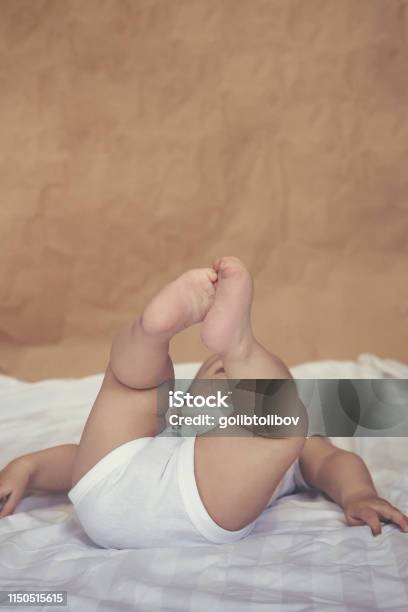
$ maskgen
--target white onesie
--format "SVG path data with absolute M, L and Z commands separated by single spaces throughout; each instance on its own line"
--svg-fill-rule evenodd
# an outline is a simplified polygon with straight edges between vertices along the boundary
M 195 437 L 169 437 L 159 436 L 154 438 L 146 437 L 127 442 L 111 451 L 86 473 L 68 493 L 84 530 L 95 543 L 102 547 L 119 549 L 151 547 L 165 547 L 176 543 L 189 546 L 212 543 L 231 543 L 248 535 L 253 528 L 256 521 L 237 531 L 229 531 L 219 526 L 209 515 L 200 498 L 194 474 L 194 453 Z M 308 488 L 301 473 L 297 459 L 288 470 L 276 489 L 268 505 L 283 496 L 292 493 L 298 488 Z

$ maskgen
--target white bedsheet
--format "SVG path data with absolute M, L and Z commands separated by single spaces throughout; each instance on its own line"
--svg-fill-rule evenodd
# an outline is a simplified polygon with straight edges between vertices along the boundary
M 316 494 L 302 493 L 283 499 L 261 517 L 254 532 L 246 539 L 231 545 L 182 549 L 175 544 L 171 548 L 116 551 L 97 549 L 81 530 L 65 495 L 29 497 L 23 500 L 14 515 L 0 521 L 0 589 L 55 589 L 68 591 L 68 609 L 83 612 L 121 610 L 195 612 L 283 610 L 287 612 L 350 610 L 356 611 L 389 610 L 406 612 L 408 608 L 408 537 L 391 525 L 384 526 L 382 537 L 372 538 L 368 527 L 346 527 L 340 508 Z M 57 444 L 77 441 L 101 381 L 101 375 L 74 380 L 49 380 L 31 384 L 0 376 L 0 467 L 19 454 Z M 351 440 L 336 440 L 340 445 L 353 448 L 363 456 L 370 466 L 380 493 L 408 512 L 408 458 L 406 438 L 360 438 Z M 362 355 L 357 362 L 325 362 L 306 364 L 291 369 L 296 377 L 408 377 L 408 366 L 369 355 Z M 194 373 L 198 364 L 185 364 L 177 368 L 178 378 L 190 378 Z M 61 610 L 49 607 L 43 610 Z

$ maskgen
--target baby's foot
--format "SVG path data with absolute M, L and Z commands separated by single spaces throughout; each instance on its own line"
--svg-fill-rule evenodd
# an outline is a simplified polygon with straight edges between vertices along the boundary
M 242 262 L 237 257 L 222 257 L 215 262 L 213 266 L 218 275 L 216 287 L 215 299 L 202 324 L 201 336 L 204 343 L 211 351 L 222 356 L 237 350 L 244 344 L 252 339 L 250 323 L 250 314 L 253 290 L 252 278 Z
M 157 334 L 169 339 L 178 332 L 200 321 L 204 318 L 213 302 L 215 293 L 214 283 L 217 279 L 217 273 L 213 268 L 191 269 L 163 288 L 150 302 L 144 310 L 141 320 L 141 325 L 144 331 L 149 334 Z

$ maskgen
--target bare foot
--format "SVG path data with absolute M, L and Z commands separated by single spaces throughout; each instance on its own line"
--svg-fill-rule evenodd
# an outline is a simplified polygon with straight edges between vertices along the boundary
M 252 334 L 250 324 L 250 317 L 253 289 L 253 282 L 250 274 L 241 261 L 235 257 L 223 257 L 215 261 L 213 266 L 218 276 L 216 287 L 215 299 L 202 324 L 201 335 L 203 343 L 212 351 L 222 356 L 238 350 L 246 343 L 252 342 Z
M 217 273 L 213 268 L 191 269 L 163 288 L 149 303 L 142 314 L 141 325 L 146 334 L 156 334 L 161 335 L 165 338 L 169 338 L 178 332 L 203 320 L 213 302 L 215 294 L 214 284 L 217 279 Z

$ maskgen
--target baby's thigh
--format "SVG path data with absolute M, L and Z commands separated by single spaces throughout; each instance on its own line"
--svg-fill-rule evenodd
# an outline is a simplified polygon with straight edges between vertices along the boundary
M 108 453 L 117 447 L 125 443 L 138 438 L 155 436 L 159 428 L 159 422 L 157 414 L 157 389 L 138 390 L 127 387 L 118 381 L 108 365 L 101 388 L 95 401 L 83 431 L 73 472 L 73 485 L 101 459 Z
M 239 530 L 255 520 L 266 507 L 276 488 L 293 462 L 297 459 L 303 447 L 304 437 L 271 439 L 257 436 L 251 437 L 226 437 L 205 435 L 197 438 L 195 446 L 195 476 L 200 497 L 208 513 L 217 524 L 228 530 Z

